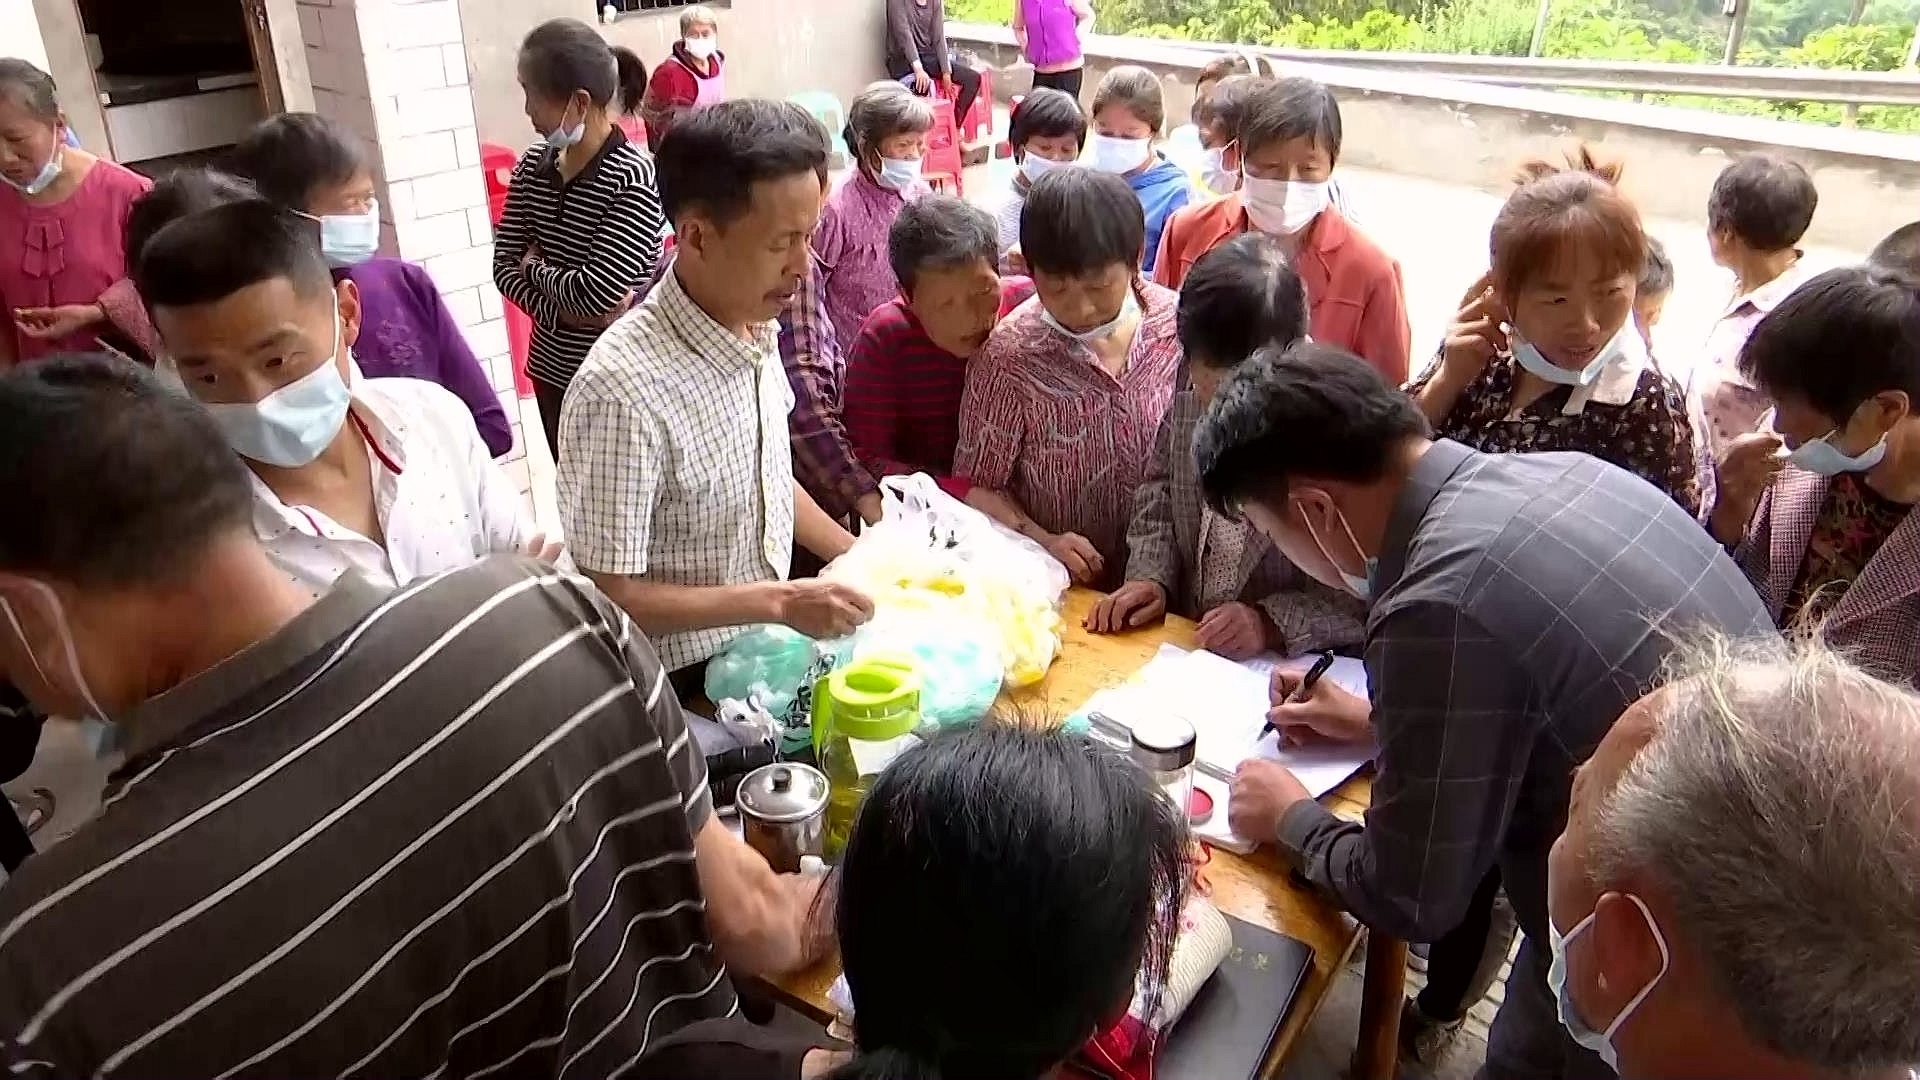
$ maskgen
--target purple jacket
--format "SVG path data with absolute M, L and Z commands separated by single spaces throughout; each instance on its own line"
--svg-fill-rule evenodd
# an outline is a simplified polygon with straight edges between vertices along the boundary
M 411 377 L 437 383 L 460 398 L 470 410 L 482 440 L 494 456 L 502 456 L 513 448 L 512 430 L 499 397 L 429 275 L 421 267 L 395 258 L 377 257 L 354 266 L 333 271 L 336 279 L 351 279 L 358 289 L 362 307 L 361 331 L 352 351 L 362 373 L 369 377 Z

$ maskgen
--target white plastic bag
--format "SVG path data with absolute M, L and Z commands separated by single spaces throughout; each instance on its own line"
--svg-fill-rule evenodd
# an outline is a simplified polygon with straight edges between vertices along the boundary
M 882 520 L 862 532 L 851 549 L 825 569 L 822 575 L 858 587 L 873 599 L 877 614 L 899 615 L 934 625 L 949 619 L 955 627 L 986 625 L 996 634 L 1008 686 L 1024 686 L 1040 680 L 1060 648 L 1058 602 L 1071 581 L 1065 568 L 1038 544 L 1007 529 L 941 490 L 928 474 L 888 477 L 880 482 L 883 505 Z

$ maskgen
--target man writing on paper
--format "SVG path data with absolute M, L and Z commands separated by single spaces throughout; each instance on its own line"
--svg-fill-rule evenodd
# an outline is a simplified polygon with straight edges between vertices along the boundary
M 1704 627 L 1732 637 L 1771 636 L 1771 621 L 1740 570 L 1676 502 L 1612 464 L 1581 454 L 1489 455 L 1434 438 L 1413 402 L 1360 359 L 1332 346 L 1306 344 L 1263 351 L 1229 378 L 1197 428 L 1194 449 L 1203 489 L 1222 512 L 1242 513 L 1303 571 L 1369 602 L 1365 659 L 1373 705 L 1321 678 L 1299 704 L 1290 701 L 1298 682 L 1279 679 L 1273 717 L 1292 740 L 1376 738 L 1380 747 L 1372 806 L 1364 825 L 1336 819 L 1279 763 L 1249 759 L 1232 785 L 1229 813 L 1236 833 L 1275 843 L 1291 865 L 1380 933 L 1429 942 L 1455 929 L 1480 891 L 1504 883 L 1524 936 L 1490 1040 L 1483 1078 L 1611 1078 L 1610 1068 L 1563 1033 L 1548 985 L 1547 852 L 1566 820 L 1571 777 L 1623 711 L 1656 683 L 1675 632 Z

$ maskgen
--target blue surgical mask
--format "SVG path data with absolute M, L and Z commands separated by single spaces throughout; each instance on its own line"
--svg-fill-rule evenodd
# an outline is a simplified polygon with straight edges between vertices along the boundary
M 314 371 L 252 403 L 208 403 L 204 405 L 235 451 L 254 461 L 285 468 L 296 468 L 313 462 L 335 440 L 344 424 L 351 401 L 350 390 L 341 376 L 337 360 L 342 338 L 336 297 L 333 348 Z
M 1841 433 L 1838 428 L 1816 439 L 1804 442 L 1789 454 L 1787 460 L 1799 468 L 1823 476 L 1830 477 L 1849 472 L 1863 472 L 1873 469 L 1883 460 L 1887 451 L 1887 436 L 1883 435 L 1870 448 L 1858 455 L 1847 455 L 1831 441 Z
M 327 215 L 320 218 L 322 251 L 329 265 L 335 267 L 349 267 L 366 261 L 374 255 L 378 247 L 380 223 L 378 201 L 371 201 L 365 213 L 354 215 Z
M 1624 335 L 1633 334 L 1637 340 L 1638 330 L 1630 321 L 1579 370 L 1571 370 L 1558 366 L 1547 358 L 1534 346 L 1514 334 L 1510 334 L 1513 358 L 1525 370 L 1550 383 L 1571 386 L 1588 386 L 1597 378 L 1603 368 L 1620 356 L 1626 345 Z
M 1356 575 L 1348 572 L 1334 559 L 1316 532 L 1309 528 L 1309 533 L 1322 555 L 1339 575 L 1346 590 L 1363 601 L 1371 601 L 1371 580 L 1378 568 L 1378 557 L 1364 557 L 1363 562 L 1363 573 Z M 1362 550 L 1342 511 L 1340 523 L 1355 551 Z
M 1060 162 L 1035 154 L 1030 151 L 1025 153 L 1020 165 L 1022 173 L 1029 183 L 1036 181 L 1043 175 L 1058 168 L 1073 164 L 1069 162 Z
M 568 149 L 579 144 L 584 138 L 586 125 L 584 116 L 578 124 L 570 126 L 565 121 L 564 110 L 559 126 L 546 134 L 546 143 L 556 151 Z
M 905 191 L 921 179 L 922 171 L 922 160 L 917 158 L 898 159 L 892 158 L 881 158 L 876 180 L 881 186 L 897 191 Z
M 62 147 L 57 143 L 50 158 L 32 181 L 22 184 L 0 175 L 9 186 L 13 187 L 23 195 L 36 196 L 47 190 L 61 175 L 63 168 L 63 158 Z
M 1645 903 L 1637 896 L 1627 895 L 1628 899 L 1638 908 L 1652 933 L 1661 955 L 1661 967 L 1651 980 L 1633 995 L 1604 1031 L 1596 1031 L 1580 1018 L 1566 986 L 1567 974 L 1567 950 L 1571 942 L 1593 924 L 1596 913 L 1591 913 L 1563 937 L 1549 918 L 1547 924 L 1551 954 L 1548 983 L 1556 1002 L 1560 1022 L 1575 1042 L 1600 1057 L 1616 1073 L 1620 1072 L 1617 1050 L 1611 1041 L 1625 1023 L 1650 994 L 1670 967 L 1670 952 L 1659 927 Z
M 119 729 L 107 716 L 90 690 L 79 662 L 78 652 L 63 605 L 56 591 L 44 582 L 28 580 L 28 584 L 46 599 L 72 680 L 74 693 L 88 711 L 81 719 L 82 734 L 95 758 L 104 757 L 117 749 Z M 4 614 L 43 684 L 51 689 L 55 684 L 47 669 L 38 658 L 12 605 L 0 597 L 0 612 Z
M 1129 286 L 1118 314 L 1107 322 L 1086 331 L 1075 331 L 1068 328 L 1042 305 L 1042 320 L 1050 327 L 1059 333 L 1080 343 L 1089 345 L 1113 335 L 1127 319 L 1138 311 L 1138 304 Z

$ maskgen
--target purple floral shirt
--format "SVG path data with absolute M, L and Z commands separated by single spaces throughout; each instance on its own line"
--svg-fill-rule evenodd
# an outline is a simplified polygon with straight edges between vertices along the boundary
M 459 397 L 472 414 L 480 437 L 494 456 L 504 455 L 513 448 L 512 430 L 499 396 L 427 272 L 412 263 L 392 258 L 378 257 L 333 273 L 356 284 L 361 302 L 362 324 L 352 352 L 361 372 L 368 377 L 410 377 L 436 383 Z
M 928 192 L 927 186 L 920 181 L 903 193 L 883 187 L 857 168 L 841 181 L 828 198 L 813 238 L 813 247 L 820 262 L 826 309 L 839 342 L 852 342 L 869 314 L 898 294 L 898 284 L 888 259 L 888 235 L 892 222 L 906 202 Z

